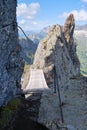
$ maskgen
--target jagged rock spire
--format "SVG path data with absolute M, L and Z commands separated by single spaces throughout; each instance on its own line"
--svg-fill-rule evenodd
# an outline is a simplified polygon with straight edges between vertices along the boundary
M 67 46 L 69 46 L 70 41 L 73 37 L 73 36 L 75 25 L 74 15 L 72 14 L 70 14 L 67 18 L 64 25 L 64 35 L 66 42 Z
M 67 17 L 65 24 L 64 25 L 63 32 L 64 30 L 64 35 L 66 43 L 67 48 L 72 61 L 76 71 L 77 71 L 78 74 L 80 71 L 80 63 L 78 57 L 76 53 L 76 42 L 74 40 L 73 35 L 75 27 L 75 23 L 74 16 L 75 15 L 71 14 Z

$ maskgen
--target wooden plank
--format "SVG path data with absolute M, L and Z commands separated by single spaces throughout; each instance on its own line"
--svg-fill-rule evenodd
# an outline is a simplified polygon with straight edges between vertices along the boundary
M 35 93 L 39 92 L 42 92 L 46 90 L 47 91 L 49 89 L 46 82 L 43 72 L 43 70 L 41 69 L 31 69 L 30 74 L 30 79 L 28 84 L 24 91 L 24 93 L 37 92 Z

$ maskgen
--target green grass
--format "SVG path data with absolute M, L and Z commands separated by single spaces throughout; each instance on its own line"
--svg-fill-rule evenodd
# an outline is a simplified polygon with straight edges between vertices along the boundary
M 3 130 L 10 122 L 13 116 L 13 114 L 17 109 L 18 107 L 21 103 L 20 99 L 14 99 L 10 101 L 9 101 L 7 105 L 5 107 L 1 108 L 0 109 L 0 127 L 1 129 L 0 130 Z
M 83 72 L 87 73 L 87 61 L 86 52 L 84 50 L 83 52 L 78 49 L 77 53 L 81 64 L 81 71 L 85 71 Z
M 30 66 L 29 64 L 25 64 L 24 68 L 24 72 L 25 74 L 28 70 L 29 72 Z
M 81 65 L 81 70 L 80 68 L 82 74 L 84 72 L 86 75 L 87 73 L 87 36 L 86 38 L 83 34 L 83 36 L 79 36 L 77 40 L 78 45 L 77 48 L 77 54 L 79 58 Z

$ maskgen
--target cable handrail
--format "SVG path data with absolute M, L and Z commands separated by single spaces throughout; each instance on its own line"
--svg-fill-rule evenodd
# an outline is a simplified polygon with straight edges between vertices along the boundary
M 62 107 L 62 103 L 61 98 L 59 85 L 57 73 L 56 71 L 56 67 L 54 65 L 54 92 L 56 92 L 56 88 L 57 89 L 59 100 L 59 105 L 60 109 L 61 119 L 62 123 L 64 123 L 64 119 Z
M 13 22 L 2 26 L 0 29 L 0 30 L 5 28 L 11 25 L 15 26 L 15 25 L 22 31 L 24 35 L 27 39 L 28 40 L 29 40 L 28 36 L 26 34 L 22 28 L 23 27 L 21 27 L 16 23 L 18 22 Z
M 13 22 L 2 26 L 0 29 L 0 30 L 9 26 L 13 24 L 13 25 L 16 24 L 17 24 L 17 22 Z
M 28 40 L 30 39 L 28 37 L 22 28 L 18 25 L 16 26 L 22 31 L 24 35 L 27 39 Z

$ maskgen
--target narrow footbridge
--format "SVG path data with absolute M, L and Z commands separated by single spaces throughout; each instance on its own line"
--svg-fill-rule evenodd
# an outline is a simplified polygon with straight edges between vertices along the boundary
M 31 69 L 30 72 L 30 77 L 28 85 L 27 85 L 25 90 L 23 91 L 26 93 L 33 92 L 37 92 L 37 93 L 49 90 L 49 89 L 46 82 L 43 71 L 42 69 Z
M 41 69 L 31 69 L 30 72 L 30 77 L 29 82 L 24 91 L 25 95 L 26 95 L 26 99 L 28 96 L 26 94 L 33 93 L 39 93 L 46 92 L 51 90 L 52 89 L 48 88 L 44 75 L 43 70 Z M 61 116 L 61 121 L 64 122 L 63 115 L 62 107 L 61 102 L 61 100 L 59 88 L 58 85 L 59 87 L 57 80 L 56 73 L 55 73 L 55 77 L 54 77 L 56 81 L 55 82 L 54 86 L 57 87 L 58 94 L 59 100 L 59 104 Z M 55 70 L 53 71 L 55 72 Z

